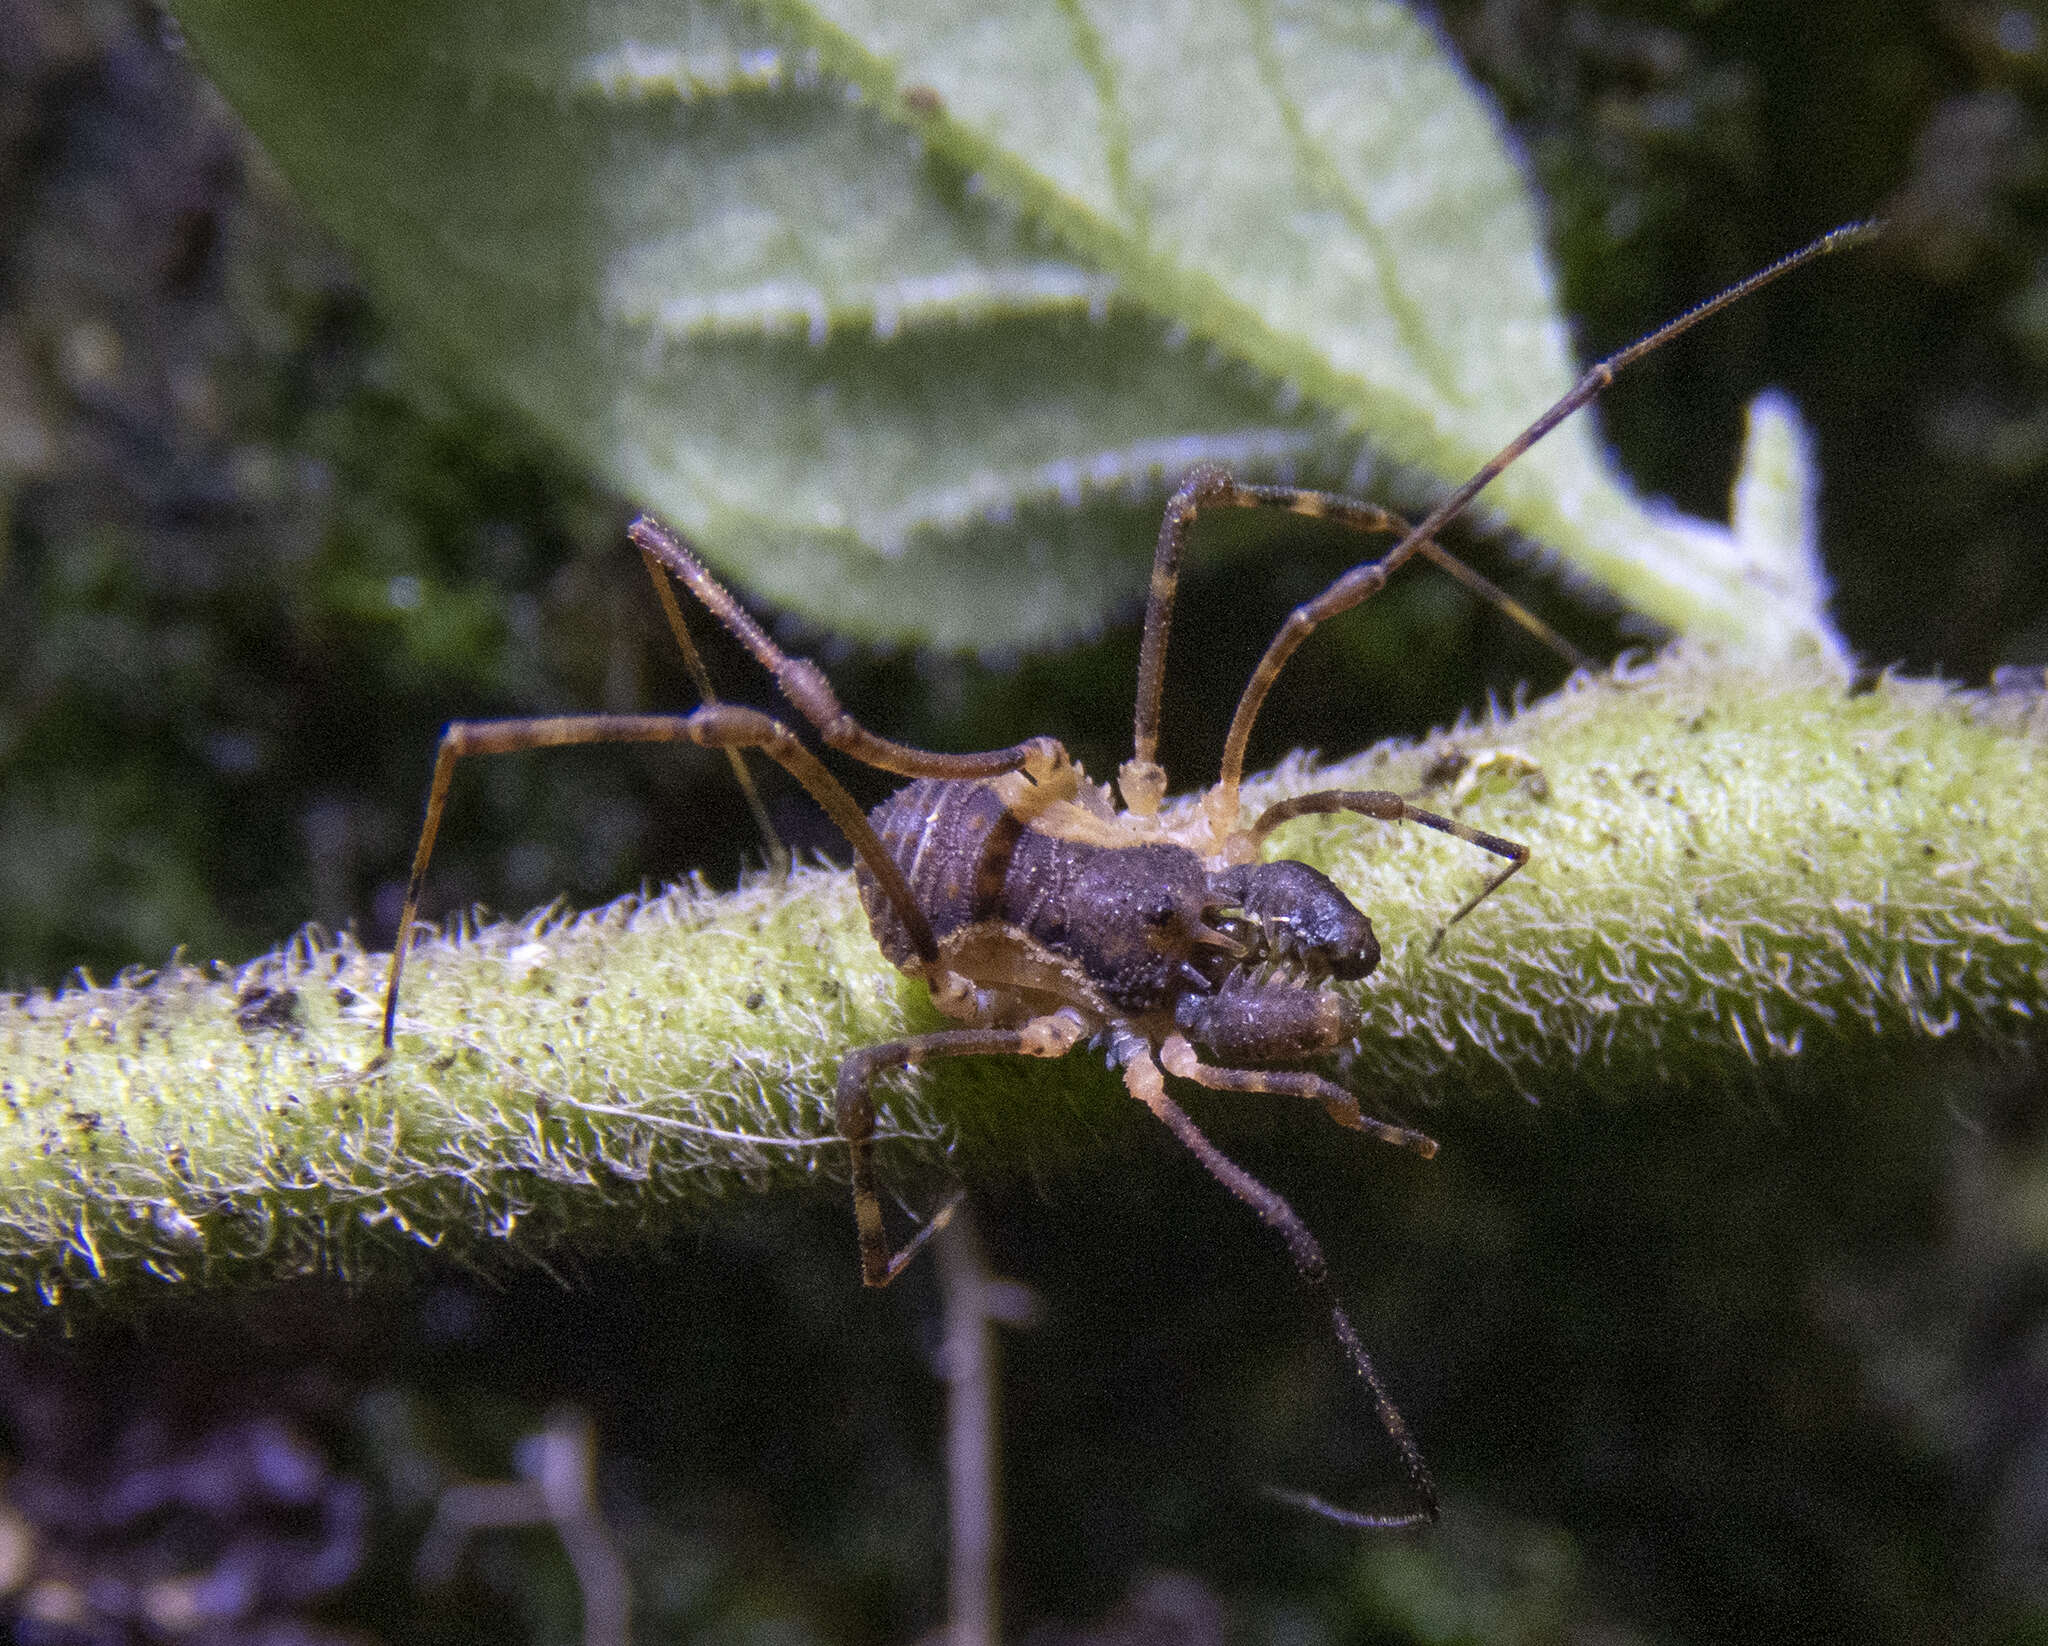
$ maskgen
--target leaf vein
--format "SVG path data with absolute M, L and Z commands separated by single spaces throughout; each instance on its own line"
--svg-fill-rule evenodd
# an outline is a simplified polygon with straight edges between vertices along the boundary
M 1141 248 L 1150 238 L 1149 212 L 1132 176 L 1130 130 L 1123 101 L 1118 88 L 1116 70 L 1100 34 L 1082 10 L 1081 0 L 1060 0 L 1060 9 L 1070 25 L 1076 55 L 1095 87 L 1101 115 L 1104 148 L 1102 159 L 1116 206 L 1127 222 L 1131 236 Z
M 1437 345 L 1423 307 L 1404 289 L 1396 274 L 1398 259 L 1364 201 L 1348 183 L 1329 151 L 1309 133 L 1301 106 L 1289 91 L 1267 0 L 1235 0 L 1251 29 L 1258 74 L 1275 106 L 1304 176 L 1338 211 L 1368 249 L 1378 290 L 1406 350 L 1422 369 L 1435 392 L 1453 405 L 1468 405 L 1454 365 Z
M 1019 265 L 967 265 L 830 294 L 811 282 L 777 280 L 705 293 L 672 295 L 657 301 L 623 295 L 614 299 L 609 312 L 622 324 L 656 331 L 673 340 L 725 340 L 741 336 L 804 333 L 821 342 L 825 334 L 867 325 L 884 342 L 907 331 L 968 322 L 1101 313 L 1115 291 L 1115 278 L 1051 261 Z

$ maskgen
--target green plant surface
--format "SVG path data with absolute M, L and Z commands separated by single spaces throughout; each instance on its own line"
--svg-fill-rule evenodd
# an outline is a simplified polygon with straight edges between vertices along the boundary
M 408 972 L 395 1058 L 374 1071 L 384 958 L 309 936 L 262 960 L 17 1000 L 3 1015 L 0 1266 L 16 1323 L 79 1293 L 109 1297 L 182 1280 L 264 1279 L 331 1267 L 365 1277 L 409 1245 L 544 1255 L 559 1240 L 600 1247 L 697 1217 L 736 1192 L 840 1179 L 830 1082 L 844 1051 L 935 1020 L 921 988 L 888 968 L 868 935 L 848 873 L 811 869 L 720 897 L 684 887 L 572 917 L 548 913 L 424 944 Z M 1481 873 L 1469 847 L 1356 819 L 1298 820 L 1272 848 L 1325 866 L 1375 918 L 1387 959 L 1361 993 L 1368 1025 L 1346 1077 L 1365 1098 L 1411 1115 L 1430 1103 L 1755 1086 L 1796 1059 L 1948 1041 L 1984 1052 L 2032 1043 L 2047 994 L 2048 728 L 2039 697 L 1978 698 L 1891 678 L 1851 695 L 1827 674 L 1757 676 L 1677 654 L 1650 670 L 1574 685 L 1530 710 L 1321 768 L 1298 758 L 1250 789 L 1253 804 L 1316 786 L 1420 787 L 1470 820 L 1533 845 L 1533 865 L 1429 954 L 1429 937 Z M 1112 1142 L 1129 1104 L 1085 1051 L 1057 1065 L 972 1059 L 893 1087 L 883 1105 L 884 1161 L 894 1174 L 965 1176 L 1048 1173 Z
M 1143 515 L 1195 461 L 1356 481 L 1360 433 L 1425 487 L 1463 480 L 1571 383 L 1574 373 L 1530 197 L 1491 111 L 1426 26 L 1390 0 L 1255 9 L 1201 0 L 1168 22 L 1146 9 L 843 3 L 803 5 L 308 4 L 183 0 L 175 8 L 206 64 L 312 205 L 356 254 L 386 313 L 625 493 L 670 516 L 750 592 L 850 635 L 958 650 L 1042 645 L 1087 631 L 1143 587 Z M 1557 432 L 1488 494 L 1498 514 L 1657 622 L 1768 658 L 1804 642 L 1839 651 L 1814 595 L 1811 540 L 1768 546 L 1636 501 L 1583 421 Z

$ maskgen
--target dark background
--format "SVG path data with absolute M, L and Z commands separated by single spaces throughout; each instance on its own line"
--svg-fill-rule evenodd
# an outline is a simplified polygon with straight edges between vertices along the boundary
M 1137 1127 L 1117 1175 L 995 1192 L 980 1212 L 998 1263 L 1041 1294 L 1045 1320 L 1009 1349 L 1010 1580 L 1016 1631 L 1103 1618 L 1146 1571 L 1196 1573 L 1244 1640 L 2048 1637 L 2048 1349 L 2037 1076 L 2018 1069 L 1833 1067 L 1823 1053 L 1787 1088 L 1440 1116 L 1434 1166 L 1368 1158 L 1296 1115 L 1238 1120 L 1231 1142 L 1310 1216 L 1450 1494 L 1451 1526 L 1427 1542 L 1359 1543 L 1265 1506 L 1256 1484 L 1320 1467 L 1346 1486 L 1394 1478 L 1276 1254 L 1195 1169 Z M 312 918 L 388 944 L 437 729 L 449 717 L 687 705 L 692 697 L 620 529 L 629 515 L 507 421 L 408 360 L 350 273 L 147 7 L 0 0 L 0 983 L 15 989 L 193 954 L 247 957 Z M 1817 432 L 1834 609 L 1861 659 L 1980 683 L 1999 664 L 2048 663 L 2048 237 L 2048 16 L 2025 4 L 1484 2 L 1446 5 L 1442 27 L 1500 105 L 1538 182 L 1583 357 L 1606 352 L 1829 226 L 1882 209 L 1894 235 L 1777 286 L 1638 368 L 1602 405 L 1603 428 L 1642 489 L 1721 518 L 1747 399 L 1765 385 L 1789 390 Z M 433 1279 L 396 1299 L 273 1299 L 16 1349 L 0 1380 L 27 1474 L 105 1496 L 137 1446 L 176 1455 L 271 1415 L 316 1439 L 336 1476 L 369 1484 L 373 1530 L 354 1581 L 316 1606 L 327 1622 L 397 1639 L 574 1638 L 572 1591 L 545 1537 L 507 1541 L 439 1600 L 406 1579 L 421 1457 L 494 1475 L 552 1402 L 573 1397 L 596 1420 L 607 1500 L 631 1547 L 647 1638 L 885 1642 L 935 1626 L 943 1576 L 931 1277 L 865 1297 L 838 1202 L 753 1210 L 665 1249 L 571 1275 Z M 613 749 L 492 763 L 463 777 L 437 862 L 429 911 L 591 901 L 692 868 L 727 883 L 757 846 L 720 762 Z M 1418 579 L 1303 654 L 1254 755 L 1420 730 L 1560 667 L 1454 590 Z M 1085 647 L 1003 663 L 861 652 L 801 629 L 858 715 L 906 741 L 975 748 L 1051 731 L 1104 771 L 1122 756 L 1136 648 L 1134 613 Z M 1303 532 L 1275 543 L 1258 592 L 1195 576 L 1180 606 L 1165 755 L 1183 777 L 1212 767 L 1242 667 L 1289 608 L 1343 565 L 1343 547 Z M 1612 653 L 1625 633 L 1481 539 L 1462 547 L 1590 648 Z M 24 1639 L 125 1639 L 140 1623 L 28 1620 Z M 408 574 L 470 592 L 415 619 L 388 594 Z M 771 789 L 779 823 L 803 846 L 832 844 L 799 800 Z M 89 1567 L 122 1542 L 90 1514 L 70 1536 Z M 713 648 L 725 690 L 755 691 L 745 660 Z M 221 1548 L 257 1508 L 223 1499 Z

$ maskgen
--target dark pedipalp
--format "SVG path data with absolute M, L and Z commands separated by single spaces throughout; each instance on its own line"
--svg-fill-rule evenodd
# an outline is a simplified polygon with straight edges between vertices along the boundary
M 1175 1023 L 1192 1040 L 1210 1049 L 1220 1060 L 1229 1063 L 1288 1063 L 1302 1061 L 1332 1050 L 1358 1033 L 1359 1011 L 1349 1000 L 1331 990 L 1282 984 L 1227 985 L 1211 995 L 1181 995 L 1175 1007 Z
M 1210 876 L 1210 889 L 1258 925 L 1273 959 L 1301 962 L 1311 975 L 1353 980 L 1368 976 L 1377 966 L 1381 954 L 1369 920 L 1328 877 L 1306 864 L 1288 859 L 1272 862 L 1241 865 Z

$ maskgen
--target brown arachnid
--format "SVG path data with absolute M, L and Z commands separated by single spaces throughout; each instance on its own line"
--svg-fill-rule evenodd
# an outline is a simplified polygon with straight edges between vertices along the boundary
M 1399 1528 L 1434 1522 L 1440 1507 L 1434 1479 L 1329 1281 L 1320 1244 L 1285 1200 L 1221 1154 L 1167 1093 L 1167 1074 L 1215 1090 L 1277 1093 L 1319 1102 L 1338 1123 L 1431 1156 L 1437 1145 L 1422 1134 L 1363 1115 L 1355 1096 L 1323 1075 L 1289 1067 L 1335 1049 L 1360 1031 L 1360 1012 L 1332 983 L 1368 976 L 1380 957 L 1369 919 L 1323 874 L 1298 861 L 1260 861 L 1260 845 L 1279 823 L 1309 813 L 1349 812 L 1441 830 L 1505 861 L 1444 925 L 1465 917 L 1529 861 L 1528 849 L 1378 791 L 1318 791 L 1272 805 L 1244 826 L 1238 800 L 1251 726 L 1284 664 L 1318 625 L 1362 603 L 1414 556 L 1432 560 L 1580 663 L 1579 654 L 1432 540 L 1494 477 L 1637 358 L 1800 263 L 1868 236 L 1876 225 L 1855 224 L 1826 235 L 1591 368 L 1569 393 L 1415 526 L 1370 504 L 1290 487 L 1241 484 L 1214 466 L 1195 469 L 1168 502 L 1157 542 L 1140 652 L 1133 755 L 1116 776 L 1122 810 L 1047 736 L 988 753 L 944 754 L 907 747 L 870 732 L 846 713 L 815 663 L 786 655 L 668 526 L 644 516 L 631 527 L 704 701 L 692 714 L 574 716 L 450 724 L 443 733 L 393 954 L 382 1030 L 391 1048 L 403 959 L 454 767 L 468 755 L 612 742 L 686 743 L 727 750 L 744 784 L 740 750 L 757 748 L 788 770 L 827 812 L 855 851 L 858 889 L 878 945 L 893 964 L 927 984 L 937 1010 L 964 1025 L 858 1049 L 843 1060 L 835 1089 L 838 1126 L 850 1149 L 854 1208 L 865 1283 L 886 1286 L 946 1216 L 943 1212 L 893 1255 L 885 1235 L 872 1158 L 872 1084 L 879 1073 L 962 1055 L 1062 1056 L 1083 1043 L 1103 1050 L 1132 1094 L 1284 1242 L 1398 1448 L 1420 1507 L 1400 1513 L 1353 1513 L 1298 1492 L 1277 1495 L 1351 1527 Z M 1205 509 L 1272 508 L 1398 539 L 1382 558 L 1357 565 L 1288 617 L 1252 674 L 1230 723 L 1218 780 L 1195 805 L 1162 813 L 1168 778 L 1156 760 L 1167 640 L 1187 532 Z M 717 702 L 687 637 L 669 578 L 683 582 L 772 675 L 782 694 L 829 748 L 911 782 L 868 814 L 785 724 L 756 709 Z

